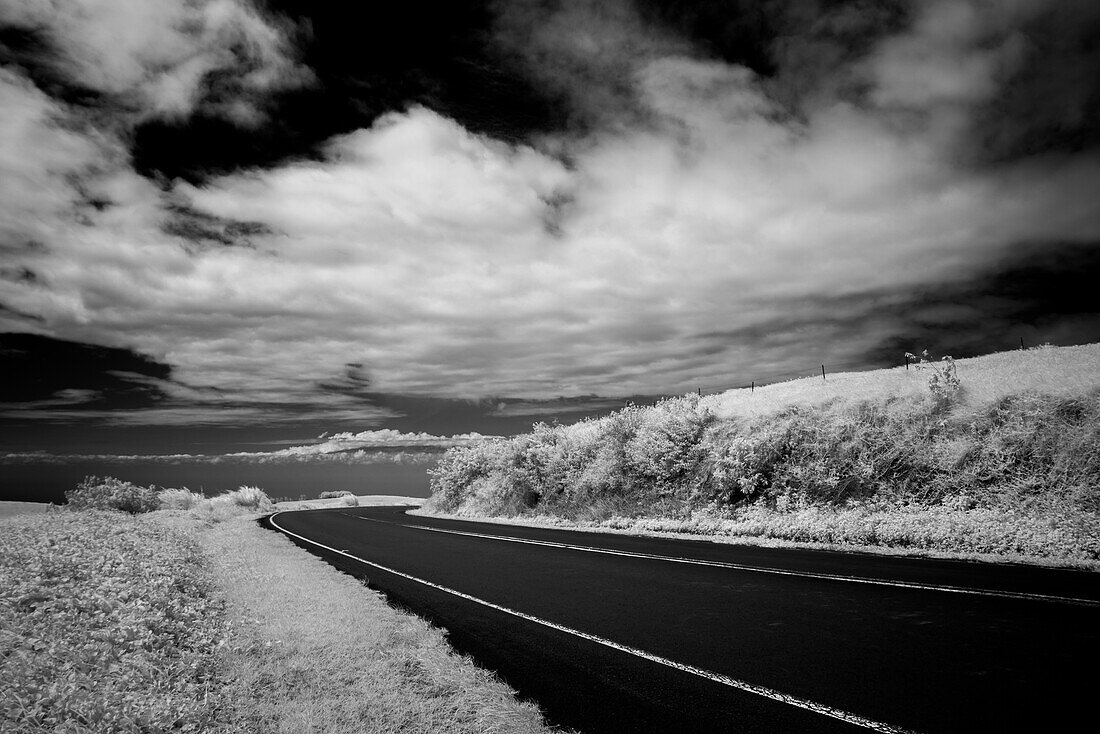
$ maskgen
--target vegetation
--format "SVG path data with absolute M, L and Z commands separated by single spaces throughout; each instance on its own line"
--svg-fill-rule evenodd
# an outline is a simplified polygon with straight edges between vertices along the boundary
M 320 559 L 302 551 L 281 535 L 261 529 L 256 523 L 234 519 L 206 529 L 200 536 L 219 587 L 224 589 L 229 617 L 239 621 L 228 662 L 243 732 L 323 732 L 327 734 L 359 734 L 363 732 L 412 732 L 458 734 L 548 732 L 535 705 L 518 701 L 505 684 L 450 649 L 442 632 L 417 617 L 390 609 L 383 597 Z
M 32 513 L 0 502 L 0 731 L 16 734 L 127 732 L 448 732 L 546 732 L 536 706 L 518 701 L 504 684 L 450 650 L 441 632 L 417 618 L 389 608 L 381 596 L 254 522 L 272 504 L 264 491 L 250 486 L 209 499 L 183 489 L 155 490 L 163 510 L 132 512 L 133 485 L 113 478 L 82 481 L 78 501 L 55 511 Z M 93 502 L 124 507 L 103 511 Z
M 217 653 L 226 636 L 226 620 L 193 537 L 116 512 L 92 510 L 83 513 L 61 512 L 13 517 L 3 521 L 0 533 L 0 688 L 0 729 L 6 732 L 209 731 L 219 728 L 227 711 Z
M 344 490 L 338 491 L 325 491 L 320 493 L 318 499 L 323 500 L 332 499 L 336 499 L 340 500 L 342 505 L 351 507 L 358 506 L 359 503 L 357 498 L 352 492 Z
M 156 487 L 143 487 L 111 477 L 86 476 L 76 488 L 65 493 L 68 505 L 74 509 L 116 510 L 135 514 L 153 511 L 161 507 Z
M 211 498 L 184 488 L 169 488 L 143 487 L 112 477 L 86 476 L 75 489 L 65 493 L 69 508 L 77 510 L 92 509 L 113 510 L 135 514 L 150 512 L 161 509 L 190 510 L 212 523 L 234 515 L 239 508 L 262 512 L 274 511 L 275 504 L 268 495 L 258 487 L 244 486 Z
M 609 416 L 566 426 L 537 424 L 529 434 L 449 449 L 434 472 L 426 511 L 471 516 L 530 517 L 610 526 L 761 536 L 812 542 L 867 544 L 964 552 L 1015 554 L 1087 561 L 1100 559 L 1100 349 L 1044 349 L 970 360 L 933 362 L 925 351 L 920 370 L 884 370 L 830 383 L 817 379 L 704 398 L 694 395 L 666 400 L 654 406 L 631 406 Z

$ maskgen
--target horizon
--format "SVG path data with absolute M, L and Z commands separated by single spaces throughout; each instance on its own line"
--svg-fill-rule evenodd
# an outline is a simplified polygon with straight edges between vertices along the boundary
M 1066 346 L 1100 341 L 1100 306 L 1093 288 L 1100 271 L 1100 52 L 1090 40 L 1100 28 L 1100 5 L 1085 0 L 1012 2 L 685 2 L 670 6 L 650 0 L 465 2 L 319 8 L 299 0 L 195 2 L 127 0 L 46 5 L 18 1 L 0 7 L 0 453 L 3 499 L 30 482 L 44 497 L 86 466 L 133 467 L 135 477 L 232 483 L 249 467 L 278 486 L 301 481 L 307 494 L 385 481 L 424 493 L 433 456 L 476 435 L 516 435 L 538 421 L 571 422 L 670 395 L 717 391 L 807 374 L 897 367 L 906 351 L 961 358 L 1047 343 Z M 350 452 L 345 463 L 307 457 L 336 441 Z

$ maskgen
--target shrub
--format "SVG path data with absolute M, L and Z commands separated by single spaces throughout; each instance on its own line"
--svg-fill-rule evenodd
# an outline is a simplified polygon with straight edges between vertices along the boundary
M 214 524 L 228 519 L 246 510 L 257 512 L 272 512 L 275 508 L 274 503 L 262 489 L 252 486 L 242 486 L 237 490 L 229 491 L 210 499 L 203 499 L 192 508 L 192 513 L 208 524 Z
M 702 441 L 704 434 L 715 418 L 709 410 L 699 408 L 699 396 L 692 394 L 684 397 L 665 400 L 639 414 L 640 419 L 624 447 L 624 469 L 632 486 L 645 488 L 655 501 L 686 500 L 697 482 L 700 465 L 706 455 L 706 448 Z
M 113 477 L 98 477 L 90 475 L 85 477 L 74 490 L 68 490 L 65 495 L 70 508 L 80 510 L 94 509 L 123 511 L 133 514 L 148 512 L 159 509 L 160 503 L 157 490 L 153 487 L 141 487 Z
M 354 495 L 350 493 L 342 497 L 342 503 L 344 506 L 353 507 L 358 506 L 359 504 L 358 498 Z
M 940 408 L 945 407 L 957 396 L 961 385 L 953 358 L 949 356 L 942 357 L 938 366 L 928 353 L 925 349 L 919 358 L 911 353 L 906 353 L 906 360 L 919 360 L 916 365 L 917 370 L 932 370 L 929 379 L 929 388 L 936 406 Z
M 274 509 L 274 504 L 265 492 L 257 486 L 242 486 L 237 490 L 226 493 L 221 496 L 228 499 L 238 506 L 259 511 L 269 511 Z
M 158 493 L 159 505 L 160 509 L 189 510 L 196 506 L 200 502 L 204 500 L 203 495 L 190 491 L 186 487 L 178 489 L 172 488 L 163 489 Z
M 320 493 L 319 499 L 336 499 L 349 496 L 355 496 L 349 491 L 344 490 L 342 491 L 325 491 Z
M 445 512 L 456 511 L 468 495 L 469 488 L 492 472 L 496 450 L 503 442 L 499 439 L 482 441 L 464 446 L 454 447 L 446 451 L 435 468 L 428 472 L 431 479 L 432 494 L 429 501 L 434 511 Z

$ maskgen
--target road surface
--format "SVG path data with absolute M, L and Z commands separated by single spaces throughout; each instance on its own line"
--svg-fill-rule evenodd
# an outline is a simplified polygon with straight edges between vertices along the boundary
M 1100 648 L 1100 573 L 837 552 L 766 548 L 444 520 L 405 515 L 406 507 L 333 509 L 275 514 L 269 521 L 299 544 L 386 594 L 389 600 L 447 630 L 451 645 L 499 674 L 523 696 L 537 701 L 551 722 L 583 732 L 957 732 L 1072 731 L 1097 725 L 1096 691 Z

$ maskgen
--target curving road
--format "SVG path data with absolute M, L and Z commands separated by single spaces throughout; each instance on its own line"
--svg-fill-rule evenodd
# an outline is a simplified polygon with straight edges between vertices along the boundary
M 551 722 L 586 732 L 786 732 L 881 731 L 960 732 L 1073 731 L 1096 726 L 1097 665 L 1100 660 L 1100 573 L 835 552 L 764 548 L 433 519 L 406 515 L 403 507 L 280 512 L 268 521 L 303 547 L 368 582 L 391 600 L 446 629 L 452 645 L 499 674 L 524 696 L 537 700 Z

